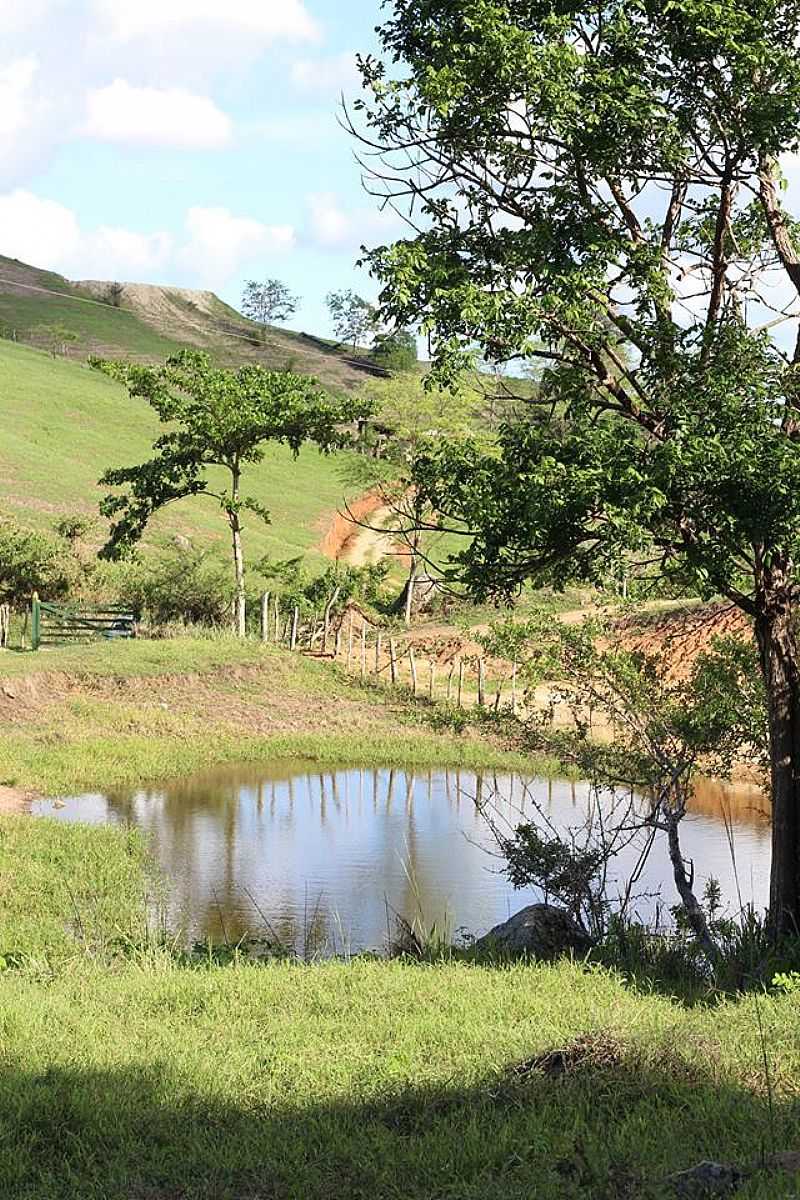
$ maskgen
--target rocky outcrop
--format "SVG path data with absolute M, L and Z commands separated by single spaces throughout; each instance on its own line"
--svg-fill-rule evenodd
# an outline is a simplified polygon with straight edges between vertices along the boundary
M 528 905 L 506 921 L 497 925 L 475 943 L 475 949 L 487 951 L 493 950 L 508 956 L 524 954 L 540 959 L 552 959 L 568 953 L 583 955 L 591 948 L 591 940 L 585 932 L 564 909 L 545 903 Z

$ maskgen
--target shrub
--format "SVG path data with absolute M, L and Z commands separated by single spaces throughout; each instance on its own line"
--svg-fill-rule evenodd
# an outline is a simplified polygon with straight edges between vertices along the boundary
M 62 598 L 78 583 L 80 572 L 79 564 L 63 543 L 45 534 L 22 527 L 12 517 L 4 516 L 0 518 L 0 602 L 18 607 L 28 603 L 35 590 L 43 600 L 52 600 Z
M 373 606 L 379 603 L 389 566 L 385 561 L 360 567 L 337 562 L 332 564 L 320 575 L 312 576 L 304 565 L 302 558 L 279 561 L 273 561 L 266 556 L 257 566 L 257 571 L 268 581 L 275 584 L 284 601 L 291 605 L 296 605 L 303 611 L 323 609 L 337 588 L 339 589 L 335 607 L 338 611 L 351 599 Z
M 393 332 L 376 336 L 372 351 L 372 356 L 375 361 L 388 370 L 397 371 L 413 370 L 417 363 L 418 359 L 416 338 L 410 331 L 401 329 Z
M 154 625 L 165 625 L 176 621 L 212 626 L 230 622 L 234 595 L 234 584 L 229 565 L 211 551 L 191 548 L 184 549 L 164 549 L 151 557 L 136 559 L 122 565 L 118 568 L 116 587 L 118 602 L 131 608 Z

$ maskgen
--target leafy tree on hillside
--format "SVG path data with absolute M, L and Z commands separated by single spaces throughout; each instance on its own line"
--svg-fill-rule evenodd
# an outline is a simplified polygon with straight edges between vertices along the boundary
M 417 343 L 414 334 L 407 330 L 402 329 L 376 335 L 372 350 L 372 357 L 382 366 L 393 371 L 406 371 L 413 370 L 418 361 Z
M 427 386 L 418 374 L 403 373 L 390 379 L 370 379 L 361 390 L 372 413 L 371 430 L 373 456 L 360 458 L 349 466 L 350 477 L 364 487 L 369 487 L 392 513 L 390 528 L 396 532 L 398 542 L 407 546 L 409 574 L 402 598 L 405 623 L 410 625 L 415 582 L 427 555 L 423 546 L 424 533 L 435 535 L 438 523 L 422 490 L 415 483 L 410 470 L 415 458 L 432 441 L 442 438 L 452 441 L 473 437 L 480 422 L 480 394 L 464 380 L 445 388 Z
M 441 444 L 421 457 L 416 478 L 429 503 L 473 533 L 456 565 L 476 593 L 510 594 L 528 578 L 559 583 L 569 574 L 602 580 L 629 555 L 653 561 L 706 596 L 724 595 L 752 618 L 768 698 L 773 816 L 771 914 L 776 933 L 800 927 L 800 652 L 797 635 L 800 530 L 800 224 L 784 204 L 781 161 L 800 141 L 800 8 L 795 0 L 613 0 L 609 5 L 540 5 L 528 0 L 395 0 L 379 35 L 386 62 L 370 56 L 360 60 L 367 98 L 358 102 L 361 135 L 380 152 L 374 187 L 413 209 L 416 235 L 367 254 L 380 281 L 382 318 L 429 331 L 439 380 L 452 377 L 477 352 L 498 364 L 536 356 L 543 367 L 538 393 L 507 419 L 491 452 L 465 441 Z
M 354 352 L 367 338 L 374 327 L 376 312 L 374 306 L 350 289 L 330 293 L 326 297 L 326 304 L 330 313 L 334 329 L 339 340 L 350 344 Z
M 243 314 L 264 328 L 269 324 L 286 320 L 296 312 L 299 304 L 299 297 L 293 294 L 285 283 L 275 278 L 269 278 L 262 282 L 251 280 L 246 281 L 242 297 L 241 308 Z
M 225 515 L 231 536 L 236 592 L 236 631 L 243 637 L 245 630 L 245 569 L 242 542 L 242 515 L 247 511 L 268 522 L 269 513 L 255 498 L 242 494 L 242 476 L 247 468 L 263 461 L 268 442 L 288 445 L 296 455 L 307 440 L 326 452 L 347 442 L 342 426 L 364 414 L 364 403 L 352 398 L 335 399 L 325 394 L 314 379 L 287 372 L 274 372 L 255 365 L 232 370 L 213 367 L 206 353 L 183 351 L 159 367 L 95 360 L 92 364 L 125 384 L 131 395 L 145 399 L 169 429 L 154 442 L 154 458 L 136 466 L 106 470 L 99 483 L 125 490 L 107 495 L 101 503 L 101 513 L 114 520 L 102 556 L 112 559 L 122 557 L 142 536 L 152 516 L 167 504 L 197 494 L 215 499 Z M 220 487 L 211 471 L 217 467 L 228 473 L 228 487 Z

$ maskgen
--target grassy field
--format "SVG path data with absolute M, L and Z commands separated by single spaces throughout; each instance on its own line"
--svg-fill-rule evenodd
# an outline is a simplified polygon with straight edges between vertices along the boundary
M 675 1195 L 659 1184 L 665 1175 L 708 1157 L 757 1168 L 764 1155 L 793 1148 L 797 1141 L 800 997 L 753 997 L 690 1008 L 667 996 L 639 991 L 611 972 L 571 963 L 486 967 L 444 960 L 434 965 L 361 959 L 315 964 L 188 961 L 145 936 L 141 848 L 132 834 L 0 817 L 0 1039 L 0 1194 L 8 1200 L 387 1200 L 616 1200 Z M 800 1176 L 757 1170 L 736 1194 L 744 1200 L 796 1197 Z
M 5 652 L 0 659 L 0 785 L 22 791 L 51 794 L 165 778 L 220 763 L 300 758 L 322 763 L 358 766 L 458 766 L 501 770 L 521 767 L 554 774 L 558 764 L 507 753 L 501 744 L 466 727 L 457 734 L 436 732 L 429 721 L 433 711 L 423 702 L 414 703 L 405 692 L 363 685 L 336 667 L 250 640 L 188 637 L 162 641 L 119 642 L 24 653 Z
M 85 366 L 0 340 L 0 413 L 4 424 L 0 450 L 0 509 L 12 513 L 29 525 L 49 528 L 59 515 L 81 513 L 95 516 L 99 499 L 106 489 L 97 488 L 97 480 L 105 469 L 145 460 L 160 426 L 146 403 L 131 399 L 124 388 Z M 295 461 L 287 448 L 270 447 L 263 463 L 246 473 L 245 489 L 270 510 L 272 525 L 266 526 L 253 519 L 247 524 L 245 548 L 251 559 L 268 553 L 280 559 L 312 551 L 319 542 L 326 522 L 341 506 L 346 487 L 342 480 L 343 456 L 323 456 L 314 449 L 305 449 Z M 215 501 L 198 499 L 174 504 L 153 520 L 149 540 L 181 533 L 192 537 L 200 544 L 219 544 L 227 554 L 227 529 Z
M 274 369 L 290 368 L 316 377 L 337 391 L 357 389 L 374 369 L 365 350 L 356 351 L 324 338 L 274 326 L 260 328 L 211 293 L 186 290 L 177 287 L 124 284 L 119 307 L 104 303 L 111 283 L 94 282 L 74 285 L 60 275 L 0 255 L 0 336 L 15 337 L 19 342 L 60 352 L 81 362 L 91 353 L 107 356 L 159 360 L 183 346 L 200 347 L 226 366 L 255 361 Z M 69 331 L 66 338 L 53 333 L 54 327 Z

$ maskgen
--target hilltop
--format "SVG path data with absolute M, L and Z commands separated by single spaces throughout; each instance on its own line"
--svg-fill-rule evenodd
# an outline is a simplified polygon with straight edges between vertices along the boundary
M 256 361 L 271 369 L 290 369 L 315 376 L 330 388 L 352 390 L 377 369 L 368 359 L 352 355 L 332 341 L 308 334 L 267 326 L 266 333 L 210 291 L 123 282 L 117 304 L 110 302 L 112 280 L 69 281 L 60 275 L 0 255 L 0 336 L 42 349 L 55 350 L 63 356 L 81 360 L 92 354 L 109 357 L 120 356 L 147 361 L 161 359 L 185 346 L 207 350 L 226 366 Z

